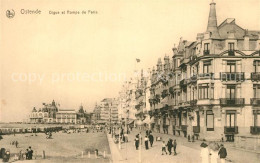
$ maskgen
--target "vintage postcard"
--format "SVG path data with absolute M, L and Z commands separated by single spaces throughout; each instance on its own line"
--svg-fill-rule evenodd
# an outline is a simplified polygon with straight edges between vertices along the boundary
M 61 162 L 118 163 L 155 163 L 159 162 L 192 163 L 255 163 L 260 162 L 260 0 L 72 0 L 0 0 L 0 162 L 44 162 L 57 163 Z

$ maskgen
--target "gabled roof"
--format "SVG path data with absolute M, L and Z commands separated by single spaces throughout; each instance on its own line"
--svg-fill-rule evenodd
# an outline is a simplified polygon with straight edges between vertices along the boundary
M 226 39 L 230 37 L 229 36 L 232 32 L 234 35 L 234 39 L 243 39 L 243 38 L 245 34 L 245 29 L 244 29 L 237 25 L 234 18 L 227 18 L 226 20 L 221 23 L 218 27 L 218 30 L 220 35 L 222 39 Z
M 248 31 L 249 38 L 252 39 L 260 39 L 260 30 L 256 30 L 254 31 L 253 29 L 252 31 Z

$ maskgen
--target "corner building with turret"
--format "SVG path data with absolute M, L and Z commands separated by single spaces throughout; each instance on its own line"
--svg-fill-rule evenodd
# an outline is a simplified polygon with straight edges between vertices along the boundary
M 193 135 L 199 139 L 233 141 L 238 141 L 242 137 L 251 137 L 253 141 L 259 145 L 260 123 L 260 31 L 254 31 L 245 29 L 236 24 L 235 18 L 229 18 L 218 25 L 216 13 L 216 2 L 211 2 L 207 27 L 205 32 L 197 34 L 196 41 L 188 41 L 181 38 L 178 45 L 172 49 L 173 53 L 172 59 L 166 55 L 162 61 L 159 57 L 156 67 L 151 70 L 151 84 L 149 101 L 150 105 L 149 115 L 155 119 L 151 127 L 155 132 L 165 133 L 186 137 Z

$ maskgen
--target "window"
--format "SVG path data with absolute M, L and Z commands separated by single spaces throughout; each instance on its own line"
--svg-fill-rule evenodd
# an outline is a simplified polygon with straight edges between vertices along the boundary
M 228 50 L 230 51 L 234 51 L 234 43 L 228 43 Z
M 234 99 L 236 97 L 235 93 L 236 95 L 236 86 L 234 85 L 227 85 L 227 87 L 226 98 L 230 99 Z
M 204 51 L 209 51 L 209 43 L 204 43 Z
M 228 43 L 228 55 L 230 56 L 234 56 L 235 55 L 234 50 L 234 43 Z
M 260 72 L 260 60 L 255 60 L 254 63 L 253 62 L 255 72 Z
M 197 122 L 197 126 L 200 126 L 200 116 L 199 111 L 196 111 Z
M 209 98 L 213 99 L 214 97 L 214 84 L 211 84 L 211 85 L 207 83 L 208 84 L 199 84 L 199 99 L 209 99 Z
M 192 87 L 191 96 L 191 100 L 194 100 L 195 98 L 195 89 L 196 88 Z
M 231 73 L 234 72 L 236 72 L 236 61 L 227 61 L 227 71 Z
M 204 75 L 206 73 L 212 73 L 210 72 L 211 70 L 211 61 L 204 61 L 203 64 L 203 71 Z
M 210 53 L 209 47 L 209 43 L 204 43 L 204 53 L 202 54 L 207 55 L 211 54 Z
M 230 128 L 234 128 L 236 125 L 235 126 L 236 121 L 235 123 L 236 119 L 236 111 L 229 110 L 227 111 L 226 112 L 226 126 Z
M 254 84 L 253 87 L 254 98 L 260 98 L 260 84 Z
M 211 99 L 214 99 L 214 84 L 211 84 Z
M 214 115 L 212 110 L 208 110 L 207 112 L 206 110 L 206 121 L 207 131 L 214 131 Z
M 260 126 L 260 110 L 255 110 L 253 111 L 254 119 L 254 126 Z

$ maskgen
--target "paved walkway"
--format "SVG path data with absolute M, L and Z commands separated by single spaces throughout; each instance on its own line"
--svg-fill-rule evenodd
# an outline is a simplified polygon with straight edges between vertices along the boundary
M 162 141 L 155 141 L 153 147 L 149 146 L 149 150 L 145 150 L 143 143 L 141 151 L 135 149 L 134 140 L 134 136 L 140 131 L 134 130 L 129 135 L 129 142 L 121 144 L 121 149 L 118 148 L 118 144 L 116 144 L 112 141 L 111 135 L 108 134 L 108 139 L 111 139 L 109 142 L 110 145 L 113 162 L 118 163 L 122 162 L 131 163 L 136 163 L 140 162 L 139 159 L 141 155 L 141 162 L 144 163 L 158 163 L 158 162 L 162 163 L 166 162 L 185 163 L 201 163 L 200 152 L 200 147 L 201 141 L 192 142 L 188 142 L 187 139 L 180 136 L 175 136 L 167 134 L 155 133 L 153 132 L 154 137 L 160 136 L 163 140 L 167 142 L 169 138 L 176 139 L 177 141 L 177 156 L 169 155 L 161 155 L 161 147 Z M 252 152 L 248 152 L 232 148 L 233 144 L 231 143 L 224 143 L 227 149 L 228 155 L 228 159 L 235 163 L 257 163 L 260 159 L 260 155 Z M 145 133 L 143 130 L 142 135 L 144 138 Z

